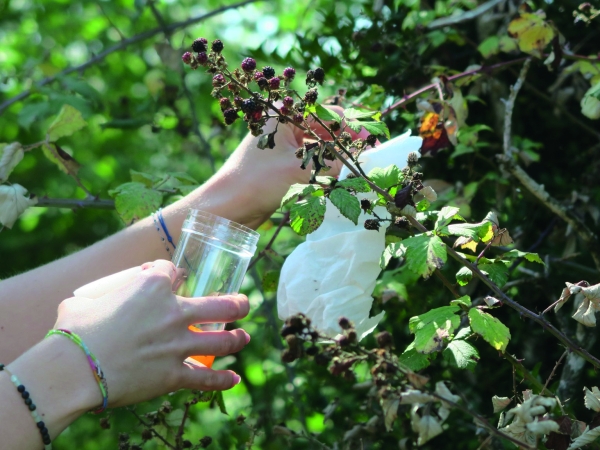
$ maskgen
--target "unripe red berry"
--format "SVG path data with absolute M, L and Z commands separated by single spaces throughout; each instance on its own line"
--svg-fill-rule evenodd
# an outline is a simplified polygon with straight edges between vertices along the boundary
M 280 109 L 280 113 L 286 116 L 290 114 L 291 112 L 286 106 L 282 106 Z
M 182 61 L 186 64 L 190 64 L 193 58 L 191 53 L 189 52 L 185 52 L 182 56 Z
M 208 55 L 204 52 L 200 52 L 202 53 L 198 53 L 196 59 L 199 64 L 204 65 L 208 62 Z
M 212 84 L 215 87 L 219 87 L 223 86 L 226 82 L 226 81 L 223 75 L 221 74 L 217 74 L 213 77 Z
M 289 96 L 287 96 L 283 98 L 283 105 L 289 108 L 293 106 L 294 102 L 293 98 Z
M 269 80 L 269 82 L 270 88 L 276 90 L 274 89 L 279 89 L 280 85 L 280 80 L 278 77 L 274 77 Z
M 211 47 L 212 51 L 216 53 L 220 53 L 223 50 L 224 46 L 224 45 L 221 40 L 214 40 L 212 43 Z
M 257 121 L 261 120 L 263 111 L 262 108 L 260 108 L 252 113 L 251 116 L 251 117 L 253 121 Z
M 254 70 L 256 67 L 256 61 L 252 58 L 248 57 L 243 60 L 241 64 L 241 68 L 246 72 L 250 72 Z
M 296 72 L 294 68 L 290 67 L 287 68 L 283 70 L 283 77 L 288 80 L 290 80 L 290 81 L 294 79 Z
M 265 78 L 264 77 L 259 79 L 258 78 L 257 83 L 258 85 L 261 90 L 265 90 L 269 85 L 269 81 Z
M 192 50 L 198 53 L 207 51 L 206 50 L 206 46 L 208 41 L 204 38 L 197 38 L 192 44 Z
M 297 114 L 293 116 L 293 121 L 298 124 L 300 124 L 302 123 L 304 119 L 302 114 Z
M 264 78 L 264 76 L 263 72 L 259 71 L 256 71 L 254 75 L 254 80 L 257 81 L 261 78 Z
M 230 108 L 231 104 L 231 102 L 229 98 L 227 97 L 223 97 L 219 100 L 220 106 L 222 111 L 224 111 L 229 108 Z
M 237 96 L 235 97 L 233 103 L 234 101 L 235 106 L 239 107 L 243 104 L 244 100 L 242 97 Z

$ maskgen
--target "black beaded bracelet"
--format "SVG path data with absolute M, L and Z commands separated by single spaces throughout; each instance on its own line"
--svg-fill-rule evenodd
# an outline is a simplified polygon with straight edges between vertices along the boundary
M 4 364 L 0 364 L 0 372 L 5 371 L 10 377 L 11 382 L 14 384 L 29 410 L 40 432 L 44 446 L 44 450 L 51 450 L 52 447 L 49 432 L 36 409 L 37 409 L 24 385 L 20 382 L 18 378 L 7 369 Z

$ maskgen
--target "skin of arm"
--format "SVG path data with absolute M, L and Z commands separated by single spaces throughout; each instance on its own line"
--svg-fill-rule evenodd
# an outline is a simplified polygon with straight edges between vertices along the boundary
M 0 282 L 0 361 L 10 362 L 28 349 L 42 338 L 55 321 L 57 305 L 64 299 L 72 296 L 75 289 L 100 278 L 154 259 L 168 256 L 151 217 L 145 219 L 85 249 L 43 266 Z M 229 219 L 255 229 L 266 220 L 279 206 L 282 197 L 293 183 L 307 183 L 310 177 L 310 170 L 301 170 L 299 160 L 292 155 L 307 137 L 301 129 L 288 124 L 279 126 L 275 139 L 276 148 L 262 150 L 257 147 L 258 138 L 247 135 L 221 169 L 208 181 L 181 200 L 163 209 L 163 216 L 174 241 L 178 241 L 182 224 L 190 208 L 203 210 Z M 265 134 L 273 131 L 276 123 L 271 119 L 264 128 Z M 334 175 L 339 172 L 341 164 L 336 161 L 328 175 Z M 330 138 L 325 130 L 316 125 L 314 131 L 325 138 Z M 369 134 L 364 130 L 357 136 L 363 138 Z M 340 115 L 343 110 L 339 107 L 331 107 Z
M 217 371 L 193 364 L 185 358 L 192 354 L 207 354 L 224 355 L 239 351 L 249 342 L 249 336 L 242 330 L 194 333 L 187 329 L 190 324 L 201 322 L 230 322 L 243 318 L 249 311 L 247 297 L 240 295 L 215 297 L 181 298 L 170 292 L 176 269 L 172 263 L 162 260 L 151 264 L 127 284 L 106 294 L 97 300 L 73 297 L 60 303 L 55 327 L 68 329 L 78 334 L 99 360 L 107 381 L 110 407 L 122 406 L 143 401 L 184 388 L 204 390 L 228 389 L 239 383 L 239 376 L 228 370 Z M 6 368 L 19 379 L 29 393 L 53 440 L 78 417 L 101 404 L 102 397 L 84 353 L 79 347 L 63 336 L 54 335 L 40 341 Z M 29 411 L 6 371 L 0 371 L 0 450 L 39 450 L 42 446 L 41 436 Z

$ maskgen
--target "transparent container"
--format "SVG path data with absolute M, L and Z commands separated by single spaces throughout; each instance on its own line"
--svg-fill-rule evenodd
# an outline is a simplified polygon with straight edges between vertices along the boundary
M 176 294 L 185 297 L 215 296 L 238 293 L 250 261 L 255 252 L 259 234 L 252 229 L 215 215 L 203 211 L 191 209 L 182 227 L 182 233 L 172 261 L 179 270 L 173 289 Z M 225 323 L 212 323 L 191 325 L 190 330 L 197 332 L 223 330 Z M 211 368 L 215 356 L 205 355 L 192 356 L 192 358 Z

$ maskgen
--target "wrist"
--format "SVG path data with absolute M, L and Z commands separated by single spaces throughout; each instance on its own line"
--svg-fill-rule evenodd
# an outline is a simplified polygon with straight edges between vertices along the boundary
M 86 412 L 98 406 L 102 401 L 102 396 L 82 350 L 67 339 L 60 336 L 52 336 L 43 340 L 29 350 L 8 366 L 9 370 L 16 375 L 29 392 L 50 432 L 50 436 L 54 439 L 71 423 Z

